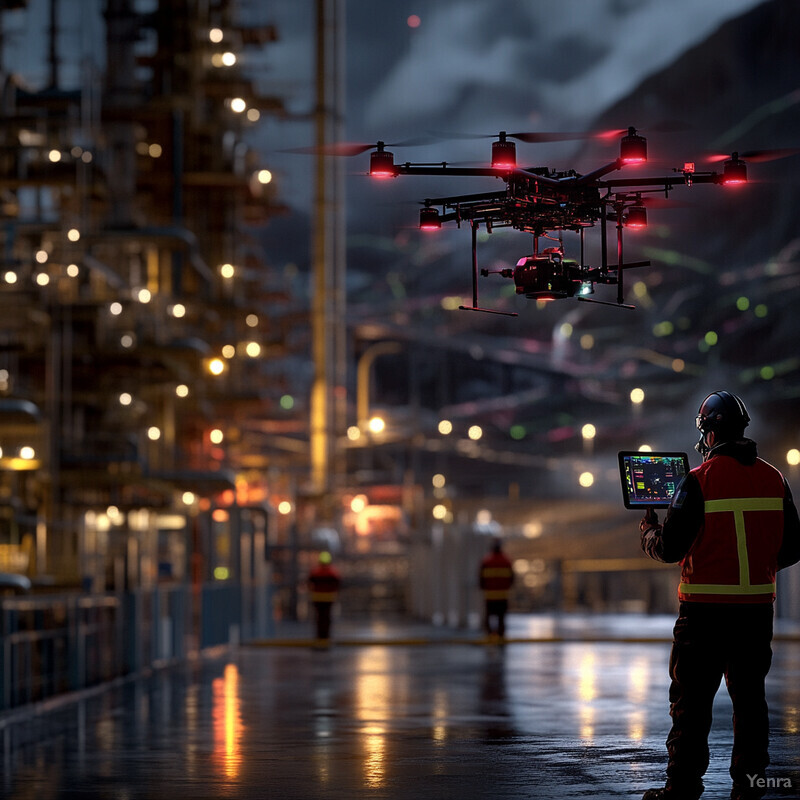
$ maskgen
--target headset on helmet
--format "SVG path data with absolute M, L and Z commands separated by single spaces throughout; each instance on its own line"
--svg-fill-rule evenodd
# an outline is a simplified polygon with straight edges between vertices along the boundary
M 717 443 L 740 438 L 750 421 L 750 417 L 742 400 L 737 396 L 726 391 L 718 391 L 711 394 L 702 402 L 696 418 L 696 425 L 702 436 L 695 448 L 703 455 L 707 455 L 709 449 L 705 442 L 706 434 L 713 431 Z

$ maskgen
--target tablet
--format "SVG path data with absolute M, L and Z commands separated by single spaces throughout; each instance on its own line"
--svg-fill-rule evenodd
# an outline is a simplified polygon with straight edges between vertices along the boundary
M 664 452 L 620 451 L 618 457 L 624 504 L 626 508 L 667 508 L 678 485 L 690 469 L 687 454 L 682 452 Z

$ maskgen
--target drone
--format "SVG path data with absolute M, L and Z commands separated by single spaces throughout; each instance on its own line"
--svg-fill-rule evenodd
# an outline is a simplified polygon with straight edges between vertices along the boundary
M 469 225 L 472 238 L 472 305 L 460 305 L 461 310 L 516 316 L 516 313 L 480 307 L 478 299 L 478 276 L 496 274 L 514 281 L 516 294 L 542 301 L 568 298 L 631 309 L 635 307 L 624 303 L 624 277 L 626 270 L 651 266 L 649 261 L 623 261 L 623 230 L 646 228 L 648 195 L 663 194 L 667 199 L 674 186 L 700 184 L 733 185 L 747 183 L 747 164 L 737 151 L 725 157 L 722 173 L 697 171 L 694 162 L 686 162 L 669 176 L 606 179 L 606 175 L 647 161 L 647 140 L 632 127 L 610 133 L 621 136 L 619 158 L 584 175 L 573 170 L 559 171 L 544 167 L 517 167 L 515 140 L 531 143 L 578 138 L 583 135 L 554 133 L 508 133 L 500 131 L 491 147 L 491 166 L 468 167 L 439 163 L 395 163 L 393 153 L 386 149 L 388 145 L 380 141 L 373 145 L 357 145 L 344 154 L 351 155 L 371 149 L 369 175 L 377 180 L 408 175 L 492 177 L 501 179 L 505 187 L 495 191 L 424 199 L 419 212 L 419 229 L 426 231 L 440 230 L 443 224 Z M 478 269 L 477 236 L 482 225 L 489 234 L 494 228 L 508 227 L 534 235 L 534 253 L 520 258 L 515 267 L 497 270 Z M 597 225 L 601 228 L 601 261 L 599 267 L 584 264 L 584 231 Z M 566 230 L 580 235 L 580 260 L 565 259 L 561 235 Z M 595 283 L 617 286 L 616 302 L 592 299 Z M 616 227 L 616 264 L 609 261 L 608 225 Z M 559 245 L 539 250 L 539 239 L 558 232 Z M 753 151 L 754 158 L 762 151 Z

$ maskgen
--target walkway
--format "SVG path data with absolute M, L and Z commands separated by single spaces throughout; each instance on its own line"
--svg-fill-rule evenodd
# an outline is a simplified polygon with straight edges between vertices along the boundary
M 0 797 L 20 799 L 112 798 L 116 800 L 254 798 L 289 800 L 419 799 L 638 798 L 647 786 L 662 784 L 667 728 L 668 617 L 512 617 L 508 645 L 487 645 L 475 634 L 419 627 L 337 625 L 337 643 L 326 651 L 311 648 L 305 625 L 286 632 L 277 640 L 131 680 L 31 711 L 0 718 L 3 758 Z M 773 725 L 772 776 L 795 787 L 776 790 L 767 797 L 800 796 L 800 641 L 792 636 L 777 642 L 768 692 Z M 732 738 L 728 697 L 722 690 L 717 697 L 706 798 L 728 798 L 727 760 Z

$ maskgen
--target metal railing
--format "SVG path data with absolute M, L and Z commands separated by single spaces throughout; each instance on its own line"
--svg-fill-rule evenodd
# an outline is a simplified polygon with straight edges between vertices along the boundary
M 0 603 L 0 640 L 2 647 L 0 662 L 0 708 L 5 709 L 44 699 L 63 692 L 85 687 L 116 677 L 124 672 L 120 607 L 120 598 L 113 596 L 68 595 L 2 599 Z
M 267 589 L 225 582 L 193 586 L 189 584 L 173 584 L 121 594 L 96 595 L 82 594 L 0 597 L 0 711 L 9 709 L 101 683 L 116 677 L 184 659 L 201 649 L 237 643 L 241 640 L 265 635 L 269 626 Z

